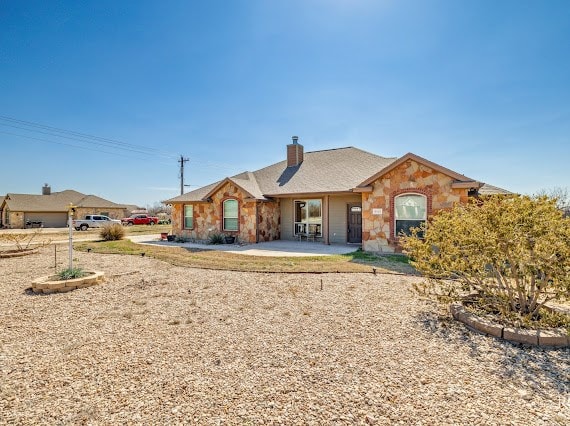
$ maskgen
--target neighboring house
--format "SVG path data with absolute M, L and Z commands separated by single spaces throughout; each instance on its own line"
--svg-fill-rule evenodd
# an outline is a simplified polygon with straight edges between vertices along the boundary
M 310 152 L 305 153 L 297 138 L 293 136 L 293 143 L 287 146 L 287 159 L 254 172 L 244 172 L 166 201 L 173 206 L 172 219 L 174 235 L 205 241 L 215 232 L 236 236 L 239 241 L 251 243 L 274 240 L 314 239 L 326 243 L 360 243 L 365 251 L 392 252 L 398 249 L 398 236 L 400 232 L 408 233 L 410 228 L 417 226 L 438 210 L 451 208 L 455 203 L 465 203 L 469 197 L 484 193 L 510 193 L 499 188 L 489 186 L 410 153 L 398 158 L 386 158 L 352 147 Z
M 18 228 L 25 228 L 27 223 L 49 227 L 67 227 L 69 205 L 72 204 L 76 207 L 75 218 L 82 218 L 88 214 L 97 214 L 106 215 L 112 218 L 121 219 L 126 213 L 126 207 L 93 195 L 88 195 L 72 190 L 67 190 L 51 193 L 51 188 L 46 184 L 42 189 L 42 195 L 9 193 L 0 201 L 0 223 L 1 227 Z
M 147 213 L 146 209 L 140 207 L 136 205 L 125 205 L 126 212 L 125 217 L 127 217 L 133 214 L 138 214 Z

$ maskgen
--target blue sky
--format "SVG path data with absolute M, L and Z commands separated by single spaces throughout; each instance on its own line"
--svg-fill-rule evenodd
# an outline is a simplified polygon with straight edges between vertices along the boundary
M 69 189 L 95 194 L 119 203 L 150 204 L 179 194 L 177 156 L 187 156 L 185 182 L 200 186 L 246 170 L 254 170 L 284 159 L 291 135 L 298 135 L 306 151 L 353 146 L 384 156 L 401 156 L 409 151 L 476 179 L 521 193 L 570 184 L 570 1 L 394 1 L 390 0 L 98 1 L 0 1 L 0 193 L 40 193 L 42 184 L 49 183 L 54 191 Z M 15 119 L 121 142 L 90 141 L 22 123 L 8 120 Z

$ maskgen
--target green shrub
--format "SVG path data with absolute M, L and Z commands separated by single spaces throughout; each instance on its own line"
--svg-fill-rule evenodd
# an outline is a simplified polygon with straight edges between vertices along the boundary
M 467 292 L 476 292 L 485 299 L 485 303 L 505 318 L 512 318 L 513 314 L 528 322 L 540 319 L 542 307 L 550 300 L 563 300 L 570 297 L 570 222 L 556 206 L 556 201 L 547 197 L 514 196 L 510 197 L 493 196 L 465 205 L 459 205 L 448 211 L 440 211 L 434 216 L 425 229 L 424 238 L 417 229 L 411 237 L 405 237 L 401 239 L 405 251 L 412 258 L 412 265 L 432 279 L 427 285 L 437 285 L 439 289 L 445 289 L 445 296 L 455 299 Z
M 223 234 L 216 233 L 212 234 L 211 234 L 207 243 L 215 245 L 224 244 L 225 240 L 224 236 Z
M 86 273 L 82 268 L 68 268 L 61 271 L 57 274 L 60 280 L 66 280 L 85 277 Z
M 125 231 L 122 225 L 118 224 L 113 224 L 111 225 L 107 225 L 102 228 L 100 232 L 101 238 L 106 241 L 112 241 L 124 239 Z

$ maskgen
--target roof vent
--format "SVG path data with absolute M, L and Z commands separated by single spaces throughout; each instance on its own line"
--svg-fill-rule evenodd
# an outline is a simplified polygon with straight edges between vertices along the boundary
M 50 195 L 51 193 L 51 188 L 46 182 L 42 188 L 42 195 Z

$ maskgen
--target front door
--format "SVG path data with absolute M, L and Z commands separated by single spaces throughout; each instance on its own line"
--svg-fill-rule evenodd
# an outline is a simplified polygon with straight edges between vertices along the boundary
M 347 239 L 348 243 L 362 243 L 362 208 L 361 204 L 348 204 L 348 221 L 347 219 L 348 227 L 348 235 Z

